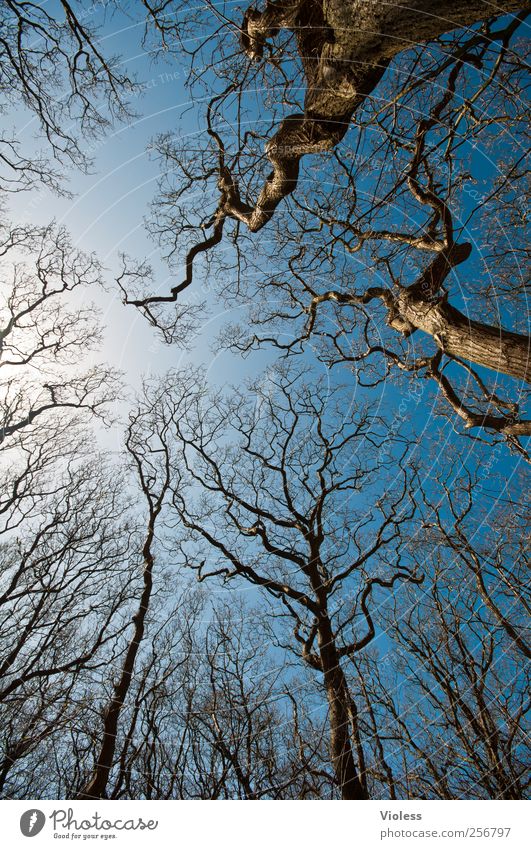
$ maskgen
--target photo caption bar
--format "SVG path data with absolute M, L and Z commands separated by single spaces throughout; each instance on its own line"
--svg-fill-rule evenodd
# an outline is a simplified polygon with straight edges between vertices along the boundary
M 332 801 L 297 802 L 257 801 L 242 802 L 184 801 L 60 801 L 28 800 L 2 802 L 5 845 L 12 847 L 27 846 L 32 838 L 36 847 L 58 846 L 67 842 L 80 844 L 110 844 L 119 847 L 201 846 L 214 845 L 220 849 L 242 849 L 289 845 L 288 841 L 307 841 L 309 846 L 340 839 L 343 846 L 358 846 L 361 837 L 364 848 L 411 845 L 428 846 L 519 847 L 526 845 L 526 802 L 496 801 L 342 802 Z

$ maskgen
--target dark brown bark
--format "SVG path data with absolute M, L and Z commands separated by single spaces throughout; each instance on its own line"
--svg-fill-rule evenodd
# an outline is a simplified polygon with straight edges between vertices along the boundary
M 144 566 L 143 581 L 144 585 L 137 613 L 133 616 L 134 631 L 127 649 L 120 677 L 113 690 L 113 696 L 105 712 L 102 742 L 94 773 L 88 784 L 78 794 L 78 799 L 100 799 L 107 798 L 107 786 L 115 755 L 119 717 L 131 683 L 135 662 L 144 633 L 146 615 L 148 610 L 153 584 L 153 569 L 154 559 L 151 549 L 154 537 L 155 520 L 152 515 L 143 549 Z
M 345 677 L 339 659 L 329 618 L 325 616 L 320 618 L 318 629 L 318 638 L 319 652 L 329 710 L 330 750 L 332 763 L 342 798 L 346 800 L 363 800 L 369 798 L 365 784 L 358 773 L 352 749 L 351 724 L 352 717 L 351 700 Z

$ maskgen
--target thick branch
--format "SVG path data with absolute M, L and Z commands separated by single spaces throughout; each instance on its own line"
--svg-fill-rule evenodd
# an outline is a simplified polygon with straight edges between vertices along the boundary
M 408 4 L 385 4 L 378 0 L 331 0 L 322 4 L 323 22 L 320 27 L 300 27 L 301 6 L 318 7 L 317 3 L 300 4 L 287 2 L 268 3 L 264 13 L 247 12 L 242 26 L 244 47 L 250 57 L 260 58 L 266 37 L 275 34 L 279 27 L 295 28 L 308 85 L 303 113 L 290 116 L 281 123 L 277 132 L 264 148 L 274 168 L 254 205 L 243 203 L 236 188 L 229 191 L 224 208 L 226 214 L 245 223 L 252 232 L 260 230 L 271 218 L 277 206 L 297 185 L 300 159 L 305 155 L 319 153 L 333 148 L 344 136 L 354 114 L 378 84 L 390 60 L 398 53 L 414 44 L 434 38 L 455 28 L 469 26 L 483 19 L 494 11 L 499 14 L 519 10 L 523 4 L 517 0 L 503 0 L 492 9 L 483 2 L 459 0 L 445 3 L 442 15 L 440 2 L 432 0 L 417 0 Z M 315 55 L 317 47 L 319 57 L 311 61 L 307 58 Z
M 395 300 L 401 318 L 417 328 L 431 335 L 442 352 L 450 356 L 470 361 L 487 368 L 523 381 L 531 382 L 531 339 L 527 336 L 498 327 L 470 319 L 448 303 L 445 297 L 434 303 L 419 297 L 414 291 L 404 289 Z

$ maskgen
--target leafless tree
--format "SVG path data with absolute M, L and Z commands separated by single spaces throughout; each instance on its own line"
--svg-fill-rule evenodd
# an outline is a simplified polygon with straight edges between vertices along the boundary
M 292 699 L 286 688 L 284 669 L 270 657 L 268 645 L 260 640 L 265 636 L 254 613 L 231 600 L 230 604 L 200 603 L 202 619 L 208 618 L 208 625 L 201 627 L 192 596 L 188 595 L 187 600 L 158 630 L 142 660 L 134 685 L 134 697 L 124 711 L 126 732 L 120 736 L 118 765 L 109 798 L 195 799 L 255 799 L 326 798 L 334 790 L 334 779 L 326 767 L 326 749 L 322 725 L 311 721 L 304 698 Z
M 244 351 L 266 341 L 291 352 L 306 342 L 324 344 L 326 360 L 351 364 L 357 373 L 368 368 L 371 381 L 383 380 L 394 370 L 433 380 L 442 398 L 466 429 L 484 429 L 526 456 L 525 441 L 531 426 L 522 409 L 529 380 L 529 335 L 525 320 L 526 294 L 525 252 L 515 186 L 525 186 L 524 152 L 528 144 L 523 106 L 525 62 L 519 58 L 517 40 L 527 19 L 518 2 L 501 3 L 495 13 L 513 13 L 507 22 L 497 22 L 485 3 L 447 3 L 443 14 L 428 1 L 404 6 L 376 2 L 323 3 L 300 0 L 296 2 L 267 2 L 262 12 L 249 7 L 241 17 L 208 3 L 189 14 L 181 3 L 147 6 L 167 49 L 189 53 L 191 84 L 210 88 L 204 142 L 192 147 L 167 134 L 158 143 L 165 174 L 155 208 L 153 230 L 167 247 L 177 270 L 185 266 L 184 276 L 166 297 L 124 290 L 125 301 L 134 304 L 171 339 L 179 338 L 179 315 L 168 311 L 192 282 L 194 263 L 206 260 L 207 292 L 211 294 L 217 265 L 222 296 L 249 301 L 256 332 L 229 330 L 226 339 Z M 499 168 L 483 191 L 472 188 L 468 150 L 480 145 Z M 470 243 L 472 221 L 481 221 L 485 236 L 479 245 Z M 285 118 L 283 104 L 296 105 L 301 87 L 305 92 L 303 109 Z M 233 247 L 218 260 L 213 249 L 225 235 Z M 303 170 L 305 155 L 326 152 L 328 156 Z M 185 36 L 193 31 L 196 36 L 190 49 Z M 256 90 L 264 91 L 264 102 L 257 105 Z M 506 236 L 504 226 L 509 222 L 516 235 Z M 264 158 L 273 169 L 264 179 Z M 422 344 L 426 333 L 433 345 Z
M 124 570 L 123 560 L 129 558 L 131 539 L 126 520 L 128 507 L 119 473 L 104 469 L 110 462 L 98 452 L 89 428 L 94 419 L 107 421 L 109 402 L 119 395 L 119 383 L 110 368 L 96 367 L 84 372 L 75 369 L 100 339 L 95 309 L 74 300 L 77 293 L 100 284 L 98 263 L 73 248 L 65 232 L 56 228 L 18 227 L 3 230 L 1 246 L 3 285 L 0 313 L 0 374 L 1 412 L 0 461 L 4 486 L 0 495 L 1 631 L 0 694 L 3 716 L 2 780 L 5 792 L 15 792 L 11 781 L 23 787 L 27 777 L 16 766 L 69 719 L 75 722 L 77 699 L 73 692 L 81 679 L 112 659 L 112 646 L 123 627 L 121 616 L 131 593 L 131 569 Z
M 529 592 L 526 581 L 528 504 L 519 498 L 521 478 L 497 480 L 499 473 L 469 462 L 451 479 L 444 457 L 437 479 L 422 483 L 420 511 L 423 515 L 421 544 L 409 547 L 411 556 L 422 567 L 427 578 L 414 595 L 405 587 L 385 625 L 389 647 L 383 656 L 369 653 L 352 659 L 356 672 L 353 678 L 356 695 L 361 701 L 365 735 L 373 747 L 385 793 L 394 798 L 526 798 L 529 791 L 528 747 L 529 701 L 526 661 L 529 656 Z
M 127 114 L 127 97 L 132 88 L 132 82 L 121 70 L 117 57 L 104 55 L 93 20 L 99 6 L 61 0 L 53 11 L 38 4 L 13 0 L 3 0 L 0 4 L 0 111 L 6 113 L 13 107 L 26 109 L 38 122 L 39 140 L 44 143 L 44 150 L 39 152 L 27 150 L 15 130 L 5 129 L 0 136 L 0 187 L 9 192 L 30 189 L 43 184 L 57 191 L 64 191 L 60 164 L 66 163 L 85 170 L 91 162 L 90 141 L 102 133 L 115 118 L 123 119 Z
M 180 380 L 181 396 L 177 396 L 171 377 L 155 391 L 155 381 L 147 382 L 145 396 L 126 428 L 124 454 L 129 466 L 95 449 L 92 420 L 109 420 L 109 404 L 120 388 L 112 372 L 100 366 L 84 376 L 74 369 L 101 337 L 93 307 L 83 305 L 83 294 L 101 283 L 98 263 L 73 249 L 65 233 L 52 228 L 12 228 L 4 237 L 5 292 L 2 317 L 3 429 L 0 450 L 5 485 L 0 501 L 1 614 L 1 675 L 2 749 L 0 765 L 1 793 L 7 797 L 35 796 L 217 798 L 246 792 L 234 764 L 240 756 L 232 747 L 236 732 L 253 736 L 253 748 L 248 765 L 256 797 L 319 795 L 324 779 L 315 765 L 318 736 L 309 744 L 302 740 L 305 706 L 290 705 L 281 716 L 270 702 L 274 686 L 245 673 L 255 649 L 220 612 L 206 635 L 194 630 L 200 602 L 188 593 L 179 601 L 164 551 L 155 576 L 155 556 L 163 541 L 156 531 L 174 474 L 177 443 L 168 438 L 168 429 L 197 396 L 196 375 Z M 225 711 L 204 713 L 210 699 L 225 699 Z M 220 645 L 230 637 L 234 645 L 220 666 Z M 198 771 L 210 759 L 218 771 Z M 229 687 L 245 687 L 249 702 L 241 704 L 241 690 Z M 194 664 L 204 655 L 199 679 Z
M 202 677 L 198 691 L 190 701 L 187 714 L 189 725 L 190 751 L 189 782 L 201 798 L 281 799 L 326 798 L 334 791 L 334 777 L 327 767 L 326 733 L 322 725 L 311 721 L 306 689 L 297 687 L 295 678 L 287 680 L 286 671 L 291 669 L 282 655 L 272 656 L 268 634 L 255 613 L 231 599 L 215 609 L 204 638 Z
M 458 573 L 464 570 L 467 574 L 467 581 L 474 581 L 476 594 L 496 624 L 496 630 L 503 633 L 503 644 L 510 642 L 512 652 L 519 652 L 528 660 L 531 654 L 528 620 L 531 602 L 527 578 L 529 567 L 529 499 L 521 494 L 525 476 L 517 473 L 509 484 L 489 475 L 489 491 L 485 493 L 485 473 L 480 463 L 475 469 L 470 461 L 451 481 L 449 473 L 442 470 L 438 476 L 437 487 L 423 496 L 426 510 L 426 527 L 434 550 L 440 552 L 441 559 L 448 557 Z
M 293 631 L 288 646 L 318 677 L 328 703 L 330 755 L 337 785 L 343 798 L 366 798 L 369 792 L 370 774 L 358 728 L 357 713 L 342 666 L 347 658 L 370 644 L 376 633 L 372 595 L 423 578 L 409 566 L 404 533 L 415 510 L 410 497 L 410 474 L 402 462 L 405 447 L 398 436 L 392 451 L 384 423 L 364 409 L 346 418 L 341 408 L 344 392 L 308 385 L 289 373 L 271 373 L 265 386 L 256 386 L 254 400 L 239 392 L 230 400 L 210 398 L 202 403 L 200 394 L 188 411 L 176 408 L 172 415 L 173 438 L 182 444 L 183 454 L 172 479 L 173 505 L 180 523 L 190 534 L 179 545 L 184 559 L 196 570 L 199 580 L 220 575 L 225 583 L 238 577 L 257 587 L 273 600 L 272 616 L 287 617 Z M 165 381 L 164 404 L 172 404 L 172 391 L 180 396 L 179 377 L 173 373 Z
M 389 629 L 395 652 L 395 674 L 382 662 L 363 658 L 356 665 L 366 700 L 364 715 L 370 717 L 373 744 L 380 755 L 383 779 L 393 797 L 457 799 L 522 799 L 527 797 L 529 788 L 529 763 L 527 746 L 529 703 L 527 674 L 482 602 L 471 578 L 456 569 L 454 560 L 447 568 L 440 553 L 433 579 L 422 601 L 410 599 L 395 611 L 394 627 Z
M 451 484 L 447 466 L 436 487 L 403 466 L 404 439 L 395 432 L 391 449 L 384 420 L 360 410 L 345 419 L 344 391 L 307 384 L 289 372 L 273 370 L 250 394 L 242 391 L 228 398 L 207 396 L 197 371 L 149 381 L 128 428 L 127 445 L 148 513 L 147 533 L 134 515 L 126 528 L 108 510 L 108 496 L 97 505 L 117 540 L 128 540 L 128 560 L 136 575 L 122 600 L 120 627 L 89 659 L 76 657 L 76 643 L 60 641 L 64 618 L 54 627 L 56 658 L 72 660 L 75 674 L 50 665 L 32 678 L 31 667 L 20 686 L 24 709 L 13 711 L 14 700 L 5 702 L 4 793 L 11 796 L 104 796 L 111 798 L 321 798 L 357 795 L 385 798 L 523 798 L 527 787 L 523 749 L 527 705 L 521 663 L 526 637 L 519 606 L 526 603 L 521 567 L 512 561 L 520 548 L 518 516 L 513 535 L 500 538 L 497 550 L 473 528 L 483 512 L 473 494 L 480 482 L 467 469 Z M 211 590 L 219 577 L 224 585 L 225 605 L 177 589 L 175 577 L 192 568 Z M 83 521 L 86 582 L 96 620 L 105 617 L 105 603 L 94 589 L 90 539 L 97 553 L 99 541 Z M 234 586 L 239 579 L 259 589 L 260 618 L 241 604 Z M 112 486 L 92 467 L 87 482 L 108 495 Z M 116 579 L 132 581 L 117 550 Z M 72 534 L 68 575 L 75 581 L 75 540 Z M 58 595 L 76 618 L 66 587 L 57 585 Z M 502 506 L 491 522 L 493 536 L 504 519 Z M 77 516 L 73 494 L 64 514 Z M 383 632 L 388 649 L 383 659 L 378 638 Z M 362 788 L 353 788 L 349 760 Z M 55 601 L 46 596 L 49 623 Z M 208 610 L 209 625 L 200 624 Z
M 105 418 L 105 405 L 117 396 L 118 384 L 114 373 L 106 366 L 96 366 L 83 372 L 75 368 L 83 356 L 95 348 L 101 340 L 102 332 L 96 320 L 94 306 L 87 299 L 87 292 L 102 285 L 102 272 L 94 257 L 85 255 L 73 247 L 66 232 L 51 225 L 47 227 L 15 227 L 3 229 L 0 252 L 4 279 L 0 312 L 0 373 L 2 400 L 0 443 L 7 450 L 7 440 L 34 428 L 54 411 L 81 410 Z
M 137 658 L 144 636 L 150 610 L 154 584 L 155 545 L 156 525 L 162 512 L 171 483 L 172 473 L 171 445 L 165 437 L 168 424 L 164 415 L 159 416 L 160 407 L 165 405 L 165 400 L 160 398 L 147 402 L 131 415 L 125 438 L 125 446 L 134 468 L 147 513 L 145 534 L 141 552 L 143 567 L 143 585 L 137 608 L 132 619 L 132 632 L 113 686 L 112 695 L 104 709 L 101 742 L 92 777 L 78 795 L 80 799 L 105 798 L 110 774 L 114 764 L 120 715 L 131 686 Z M 172 396 L 170 403 L 180 408 L 184 407 L 193 390 L 193 382 L 182 382 L 180 397 Z
M 88 783 L 78 792 L 78 798 L 141 796 L 148 798 L 247 798 L 307 796 L 322 785 L 322 776 L 312 777 L 311 758 L 301 744 L 294 751 L 293 734 L 280 736 L 277 729 L 282 716 L 273 703 L 283 695 L 278 692 L 279 669 L 268 670 L 242 608 L 239 622 L 232 610 L 215 607 L 211 623 L 203 634 L 197 614 L 204 607 L 188 593 L 177 602 L 174 581 L 164 603 L 152 597 L 156 589 L 154 549 L 161 544 L 155 526 L 164 519 L 165 501 L 174 481 L 178 444 L 171 432 L 177 418 L 197 402 L 197 374 L 193 372 L 176 380 L 173 373 L 161 382 L 147 381 L 135 412 L 131 414 L 125 442 L 148 512 L 146 534 L 142 548 L 143 588 L 132 623 L 133 629 L 108 700 L 104 705 L 102 738 L 95 729 L 85 730 L 86 737 L 94 740 L 96 767 Z M 282 726 L 301 725 L 302 705 L 294 718 L 291 704 L 283 719 Z M 290 757 L 282 756 L 282 747 L 290 749 Z
M 207 393 L 202 373 L 190 370 L 147 380 L 127 424 L 121 457 L 99 450 L 93 424 L 111 421 L 120 383 L 111 368 L 82 365 L 101 340 L 101 328 L 85 295 L 103 282 L 98 261 L 75 249 L 64 229 L 5 225 L 0 232 L 3 289 L 0 305 L 0 635 L 0 793 L 11 798 L 210 799 L 523 798 L 530 789 L 524 747 L 529 704 L 522 658 L 529 658 L 526 501 L 496 470 L 498 440 L 529 460 L 525 439 L 531 432 L 523 407 L 529 374 L 525 222 L 520 193 L 525 186 L 524 71 L 521 42 L 527 16 L 510 0 L 493 9 L 482 1 L 427 2 L 280 0 L 255 8 L 140 0 L 135 6 L 146 19 L 145 39 L 188 61 L 193 98 L 206 93 L 205 135 L 194 147 L 167 134 L 155 143 L 165 169 L 152 226 L 182 277 L 167 296 L 145 295 L 152 274 L 146 263 L 126 261 L 118 281 L 126 302 L 134 304 L 173 342 L 193 331 L 202 303 L 218 297 L 249 308 L 244 324 L 226 329 L 220 343 L 244 353 L 268 343 L 285 355 L 315 353 L 330 382 L 285 361 L 243 390 Z M 57 16 L 30 3 L 2 2 L 0 98 L 33 111 L 53 158 L 84 168 L 89 163 L 84 140 L 126 114 L 124 98 L 132 83 L 103 52 L 80 4 L 60 2 Z M 404 416 L 389 423 L 374 387 L 393 400 L 410 377 L 428 378 L 448 415 L 473 433 L 473 451 L 454 469 L 455 457 L 421 451 Z M 29 159 L 13 135 L 0 138 L 0 183 L 6 191 L 29 188 L 40 182 L 60 191 L 60 174 L 42 154 Z M 176 303 L 200 270 L 205 281 L 192 304 Z M 477 147 L 492 160 L 483 184 L 474 152 Z M 350 366 L 357 380 L 337 385 L 335 365 Z M 195 574 L 203 588 L 191 591 L 186 577 Z

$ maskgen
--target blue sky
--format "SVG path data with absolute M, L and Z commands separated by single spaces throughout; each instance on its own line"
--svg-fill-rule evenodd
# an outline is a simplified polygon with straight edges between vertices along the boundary
M 184 69 L 171 57 L 156 60 L 142 46 L 143 21 L 133 22 L 126 15 L 117 13 L 106 19 L 100 4 L 94 4 L 94 16 L 102 25 L 102 47 L 105 53 L 120 52 L 127 67 L 142 84 L 142 92 L 131 101 L 139 115 L 124 126 L 117 126 L 95 145 L 86 143 L 95 156 L 93 174 L 69 173 L 69 187 L 74 193 L 74 199 L 58 198 L 45 189 L 11 197 L 9 203 L 14 220 L 45 225 L 53 218 L 67 227 L 75 244 L 87 251 L 94 251 L 107 269 L 110 283 L 118 269 L 120 251 L 139 259 L 147 258 L 154 265 L 157 288 L 165 292 L 176 282 L 161 257 L 160 249 L 149 239 L 143 222 L 155 195 L 160 165 L 149 155 L 149 143 L 157 133 L 169 130 L 191 140 L 202 130 L 203 110 L 193 108 L 184 85 Z M 209 317 L 189 353 L 163 344 L 139 313 L 121 304 L 116 288 L 97 297 L 108 330 L 103 352 L 97 356 L 124 370 L 127 382 L 135 388 L 144 372 L 160 373 L 186 363 L 205 364 L 211 383 L 239 383 L 245 375 L 259 371 L 273 359 L 273 353 L 263 352 L 244 360 L 227 352 L 213 352 L 213 341 L 226 320 L 238 321 L 237 309 L 229 313 L 214 303 Z M 370 393 L 374 413 L 382 406 L 389 416 L 390 425 L 414 437 L 412 452 L 424 452 L 424 471 L 426 478 L 452 461 L 456 464 L 448 473 L 459 474 L 462 463 L 474 462 L 483 450 L 485 459 L 480 485 L 487 494 L 493 490 L 492 502 L 486 501 L 482 518 L 478 517 L 478 539 L 484 535 L 480 521 L 488 523 L 490 506 L 496 507 L 507 486 L 515 488 L 511 479 L 519 463 L 501 445 L 492 452 L 458 434 L 451 418 L 434 417 L 435 387 L 431 382 L 412 380 L 404 391 L 391 381 Z M 17 113 L 12 116 L 21 139 L 31 148 L 37 119 Z M 475 174 L 479 179 L 492 180 L 492 165 L 480 149 L 474 153 Z M 352 396 L 367 396 L 345 368 L 336 374 L 352 386 Z M 377 642 L 384 652 L 389 642 L 381 635 Z M 376 594 L 375 606 L 383 602 L 383 594 Z M 366 504 L 373 493 L 358 496 Z M 254 591 L 247 591 L 247 597 L 254 599 Z M 116 447 L 121 447 L 117 430 Z M 470 206 L 475 198 L 469 195 Z M 434 444 L 440 453 L 433 453 Z
M 87 251 L 94 251 L 108 271 L 107 276 L 111 283 L 119 268 L 119 253 L 124 252 L 138 259 L 147 258 L 154 267 L 157 289 L 166 292 L 177 281 L 162 259 L 160 250 L 147 235 L 144 219 L 155 196 L 160 165 L 149 153 L 150 141 L 160 132 L 169 131 L 191 140 L 203 131 L 204 116 L 200 105 L 193 107 L 184 84 L 186 69 L 174 56 L 153 56 L 142 44 L 143 14 L 107 13 L 103 3 L 96 2 L 86 10 L 87 20 L 100 26 L 101 49 L 106 55 L 121 54 L 123 64 L 141 84 L 141 92 L 133 97 L 132 105 L 139 115 L 123 126 L 117 126 L 98 142 L 87 141 L 87 149 L 94 154 L 94 172 L 86 176 L 73 171 L 66 176 L 74 199 L 57 198 L 47 189 L 14 195 L 9 202 L 14 220 L 46 225 L 52 217 L 68 228 L 75 244 Z M 244 375 L 258 372 L 273 359 L 272 353 L 262 352 L 244 360 L 227 353 L 212 350 L 215 337 L 226 321 L 234 322 L 244 315 L 245 307 L 228 311 L 214 303 L 200 334 L 189 352 L 164 345 L 144 319 L 132 308 L 123 307 L 115 287 L 109 293 L 98 297 L 108 331 L 102 357 L 125 371 L 127 382 L 136 387 L 141 373 L 160 372 L 185 362 L 205 365 L 213 382 L 239 382 Z M 391 400 L 395 418 L 406 421 L 417 435 L 425 434 L 432 424 L 435 389 L 422 381 L 421 391 L 413 385 L 407 395 L 390 384 L 377 392 L 376 404 Z M 19 136 L 30 149 L 38 128 L 35 117 L 19 113 L 12 115 Z M 492 163 L 481 149 L 473 153 L 475 179 L 492 182 Z M 461 439 L 454 432 L 452 423 L 438 418 L 437 426 L 450 442 Z M 499 462 L 505 464 L 510 459 L 504 450 Z M 470 193 L 468 206 L 473 206 L 474 196 Z M 342 368 L 342 379 L 348 379 L 348 372 Z M 466 238 L 475 239 L 472 231 Z M 460 445 L 463 453 L 470 449 Z
M 91 23 L 100 24 L 100 44 L 106 55 L 119 53 L 128 72 L 141 83 L 141 90 L 131 98 L 132 109 L 139 114 L 124 126 L 117 125 L 100 140 L 87 140 L 85 148 L 94 158 L 92 174 L 84 175 L 72 170 L 66 173 L 68 187 L 74 195 L 73 199 L 59 198 L 46 188 L 11 196 L 8 200 L 8 211 L 14 220 L 43 225 L 53 219 L 67 227 L 75 244 L 88 252 L 94 251 L 103 265 L 108 269 L 107 278 L 111 282 L 120 269 L 119 254 L 123 252 L 137 259 L 147 259 L 154 267 L 156 284 L 163 293 L 176 281 L 161 258 L 161 251 L 147 235 L 144 220 L 156 192 L 159 165 L 149 152 L 150 141 L 159 133 L 170 130 L 191 138 L 201 131 L 198 126 L 199 111 L 193 109 L 184 86 L 184 73 L 173 58 L 156 57 L 141 45 L 144 24 L 142 15 L 135 22 L 124 14 L 106 15 L 100 3 L 96 3 L 87 12 L 94 10 Z M 159 373 L 188 360 L 206 365 L 213 380 L 237 379 L 250 370 L 250 364 L 224 353 L 213 355 L 210 345 L 228 314 L 214 305 L 190 354 L 165 346 L 135 308 L 122 306 L 115 286 L 113 293 L 96 297 L 108 329 L 102 357 L 125 371 L 128 382 L 137 386 L 140 374 L 150 371 Z M 38 147 L 34 140 L 39 126 L 35 117 L 19 111 L 8 117 L 26 148 Z M 258 360 L 265 364 L 270 358 L 264 355 Z M 233 310 L 229 318 L 237 320 Z

